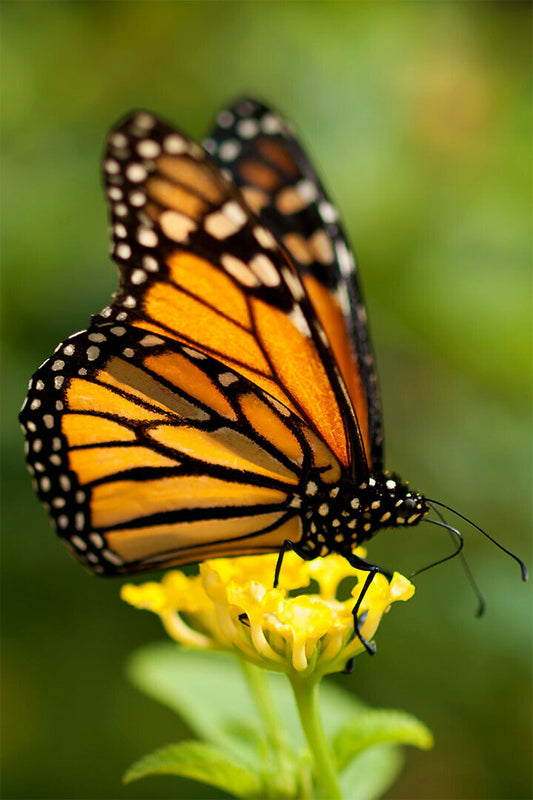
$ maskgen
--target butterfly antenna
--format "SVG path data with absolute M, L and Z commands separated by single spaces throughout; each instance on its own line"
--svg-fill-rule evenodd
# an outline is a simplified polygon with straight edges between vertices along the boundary
M 422 573 L 434 567 L 444 563 L 454 558 L 459 555 L 463 547 L 464 543 L 463 537 L 459 531 L 446 523 L 447 522 L 425 518 L 423 521 L 447 529 L 451 535 L 457 537 L 458 543 L 456 550 L 452 553 L 434 562 L 411 573 L 410 577 L 413 577 Z
M 500 549 L 516 561 L 520 566 L 522 578 L 523 582 L 528 580 L 528 571 L 524 562 L 515 554 L 506 548 L 500 543 L 480 527 L 465 516 L 439 501 L 427 499 L 428 504 L 437 505 L 449 511 L 465 521 L 475 528 Z
M 464 553 L 460 552 L 460 557 L 469 582 L 478 600 L 478 607 L 475 616 L 480 617 L 484 614 L 486 607 L 486 602 L 485 597 L 478 584 L 474 576 Z M 446 524 L 445 520 L 441 512 L 429 500 L 428 503 L 434 512 L 442 522 Z M 453 540 L 453 535 L 450 530 L 450 535 Z

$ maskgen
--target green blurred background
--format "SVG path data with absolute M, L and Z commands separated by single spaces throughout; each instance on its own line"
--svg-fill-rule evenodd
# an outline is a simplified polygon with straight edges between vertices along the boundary
M 388 464 L 424 492 L 463 511 L 532 563 L 530 543 L 531 432 L 530 419 L 531 205 L 531 46 L 528 2 L 438 2 L 3 2 L 3 152 L 4 497 L 3 514 L 4 798 L 126 798 L 215 797 L 190 782 L 157 777 L 122 788 L 119 775 L 138 755 L 182 736 L 183 728 L 170 712 L 137 693 L 124 679 L 124 661 L 136 647 L 164 636 L 153 616 L 132 610 L 119 600 L 120 582 L 95 580 L 74 564 L 55 538 L 31 488 L 16 417 L 29 376 L 59 341 L 87 324 L 115 287 L 116 272 L 108 257 L 107 217 L 100 177 L 100 157 L 107 128 L 133 106 L 150 108 L 201 138 L 218 107 L 246 91 L 280 107 L 295 123 L 341 211 L 359 256 L 379 363 L 386 418 Z M 475 601 L 457 561 L 419 577 L 416 598 L 382 623 L 376 658 L 360 657 L 353 674 L 336 679 L 371 704 L 404 708 L 418 715 L 435 731 L 436 747 L 430 754 L 409 751 L 404 772 L 388 798 L 531 799 L 531 593 L 520 581 L 518 566 L 472 530 L 462 525 L 471 566 L 488 599 L 486 618 L 474 620 Z M 414 532 L 382 532 L 370 550 L 373 561 L 408 570 L 430 563 L 450 549 L 448 538 L 426 524 Z

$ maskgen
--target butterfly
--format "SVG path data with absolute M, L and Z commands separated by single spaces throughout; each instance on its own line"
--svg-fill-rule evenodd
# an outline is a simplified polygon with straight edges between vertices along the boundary
M 340 552 L 355 566 L 368 570 L 368 585 L 378 568 L 356 556 L 352 550 L 384 528 L 416 525 L 428 514 L 428 501 L 384 468 L 381 412 L 374 361 L 354 259 L 336 211 L 290 126 L 275 112 L 255 100 L 244 99 L 219 114 L 213 132 L 201 145 L 144 110 L 127 115 L 110 133 L 103 164 L 113 239 L 112 252 L 121 280 L 110 304 L 93 317 L 87 330 L 70 335 L 34 373 L 20 419 L 26 438 L 27 461 L 38 493 L 59 536 L 90 571 L 110 575 L 175 566 L 208 558 L 293 550 L 306 559 Z

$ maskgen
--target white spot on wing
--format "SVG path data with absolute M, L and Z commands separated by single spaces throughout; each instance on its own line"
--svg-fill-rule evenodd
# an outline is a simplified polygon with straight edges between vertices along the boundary
M 256 226 L 253 231 L 254 236 L 257 242 L 263 247 L 267 249 L 272 249 L 276 247 L 276 242 L 274 238 L 270 232 L 265 228 L 261 226 Z
M 138 285 L 146 281 L 147 276 L 144 270 L 139 269 L 135 269 L 131 274 L 130 280 L 133 284 Z
M 222 143 L 219 149 L 219 157 L 224 161 L 228 162 L 234 160 L 238 155 L 241 149 L 241 145 L 237 140 L 233 139 L 229 139 Z
M 275 398 L 265 393 L 265 398 L 281 415 L 286 417 L 290 416 L 290 410 L 284 405 Z
M 183 347 L 183 352 L 190 356 L 192 358 L 199 360 L 204 360 L 207 358 L 204 354 L 194 350 L 188 347 Z
M 153 247 L 157 246 L 158 242 L 158 238 L 156 232 L 148 228 L 144 227 L 140 227 L 137 232 L 137 239 L 140 244 L 146 247 Z
M 189 234 L 197 228 L 196 222 L 186 215 L 180 212 L 172 210 L 169 210 L 162 213 L 159 219 L 159 223 L 166 236 L 174 241 L 181 243 L 187 241 Z
M 187 148 L 187 143 L 186 139 L 178 134 L 170 134 L 164 139 L 163 143 L 163 147 L 166 152 L 170 154 L 177 155 L 186 152 Z
M 97 359 L 100 353 L 100 349 L 98 347 L 94 346 L 90 346 L 87 350 L 87 356 L 89 361 L 93 361 Z
M 261 127 L 264 132 L 270 134 L 277 133 L 281 131 L 282 127 L 281 123 L 278 117 L 271 113 L 266 113 L 263 117 L 261 121 Z
M 111 144 L 115 147 L 119 148 L 123 148 L 127 146 L 128 142 L 127 137 L 123 133 L 119 132 L 115 132 L 110 136 L 109 140 Z
M 298 303 L 304 296 L 304 291 L 300 281 L 298 279 L 288 268 L 283 268 L 283 276 L 294 299 Z
M 143 257 L 142 263 L 145 269 L 150 272 L 158 272 L 159 266 L 157 260 L 153 256 L 147 255 Z
M 120 165 L 116 160 L 112 159 L 106 159 L 103 164 L 103 168 L 105 172 L 111 175 L 117 175 L 120 171 Z
M 236 201 L 229 201 L 219 211 L 213 212 L 205 217 L 204 224 L 205 231 L 216 239 L 224 239 L 232 235 L 241 229 L 247 221 L 247 217 L 246 213 Z
M 146 179 L 147 175 L 147 171 L 145 167 L 141 164 L 137 163 L 130 163 L 126 169 L 126 176 L 131 182 L 136 183 L 142 182 Z
M 109 562 L 115 565 L 120 565 L 124 563 L 122 558 L 108 549 L 102 550 L 102 554 L 106 559 Z
M 218 125 L 224 128 L 229 128 L 232 124 L 234 120 L 234 114 L 228 110 L 224 110 L 220 112 L 217 118 Z
M 164 344 L 164 340 L 154 335 L 151 334 L 144 337 L 139 343 L 143 346 L 154 346 Z
M 330 202 L 324 201 L 320 202 L 318 208 L 319 213 L 322 219 L 326 223 L 332 223 L 336 221 L 338 217 L 336 211 Z
M 226 386 L 226 387 L 238 381 L 238 377 L 232 373 L 225 373 L 219 374 L 218 379 L 221 385 Z
M 75 547 L 80 550 L 84 551 L 88 548 L 86 544 L 81 537 L 75 535 L 73 536 L 72 536 L 70 540 Z M 79 530 L 78 526 L 76 526 L 78 530 Z
M 127 234 L 127 230 L 126 227 L 121 223 L 119 223 L 114 226 L 113 231 L 116 237 L 121 238 L 126 238 Z
M 140 141 L 137 145 L 137 151 L 141 157 L 149 159 L 154 158 L 159 155 L 160 151 L 160 145 L 156 141 L 147 139 Z
M 126 260 L 130 258 L 132 253 L 131 248 L 128 244 L 124 243 L 120 243 L 116 248 L 115 252 L 116 256 L 122 259 Z
M 259 126 L 258 121 L 252 118 L 247 119 L 242 119 L 237 125 L 237 131 L 240 136 L 245 139 L 248 139 L 256 136 L 259 131 Z
M 354 262 L 353 257 L 343 240 L 341 239 L 335 241 L 334 245 L 339 266 L 342 275 L 346 278 L 352 275 L 354 268 Z
M 143 192 L 139 191 L 135 191 L 130 194 L 129 199 L 130 204 L 135 207 L 140 207 L 144 205 L 146 201 L 146 196 Z
M 258 285 L 257 277 L 253 274 L 247 264 L 230 254 L 223 254 L 220 260 L 222 265 L 227 272 L 241 284 L 252 287 Z
M 279 273 L 268 256 L 262 254 L 258 254 L 251 259 L 249 265 L 250 267 L 258 278 L 264 285 L 272 287 L 279 285 L 280 281 Z
M 134 124 L 138 127 L 142 129 L 147 130 L 151 129 L 155 124 L 155 118 L 150 114 L 146 112 L 139 112 L 134 119 Z
M 315 184 L 311 180 L 305 179 L 299 182 L 295 187 L 299 195 L 306 204 L 309 204 L 315 200 L 317 196 L 317 189 Z
M 287 316 L 300 333 L 305 336 L 308 337 L 312 334 L 306 319 L 301 309 L 298 305 L 294 305 L 292 309 Z

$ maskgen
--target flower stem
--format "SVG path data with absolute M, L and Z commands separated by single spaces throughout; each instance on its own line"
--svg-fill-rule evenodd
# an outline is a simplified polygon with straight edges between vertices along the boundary
M 286 732 L 281 723 L 276 711 L 269 682 L 264 670 L 242 659 L 239 659 L 255 702 L 265 727 L 266 740 L 268 744 L 270 757 L 273 761 L 272 766 L 268 771 L 267 790 L 272 792 L 268 797 L 294 797 L 297 786 L 298 779 L 295 773 Z
M 261 717 L 265 725 L 265 729 L 268 740 L 276 746 L 283 746 L 285 743 L 282 729 L 275 708 L 267 678 L 263 670 L 240 658 L 240 661 L 250 688 L 253 697 Z
M 324 800 L 343 800 L 332 755 L 323 727 L 319 711 L 318 694 L 319 679 L 315 674 L 305 677 L 293 673 L 290 678 L 301 722 L 311 753 L 314 763 L 314 774 L 316 783 Z

